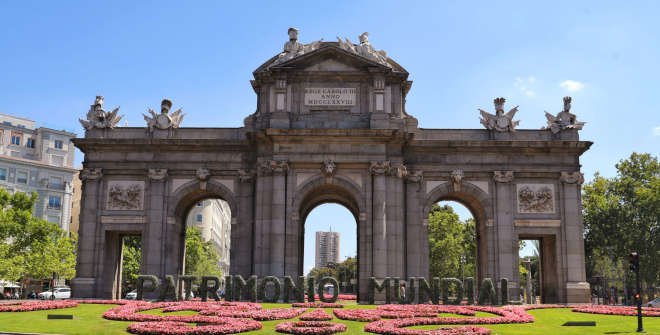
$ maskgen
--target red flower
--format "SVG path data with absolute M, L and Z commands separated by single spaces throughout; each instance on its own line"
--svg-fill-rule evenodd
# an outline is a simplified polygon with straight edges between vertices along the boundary
M 287 322 L 281 323 L 276 326 L 276 331 L 283 333 L 294 334 L 332 334 L 346 331 L 347 327 L 342 324 L 334 323 L 323 321 L 299 321 L 297 322 Z

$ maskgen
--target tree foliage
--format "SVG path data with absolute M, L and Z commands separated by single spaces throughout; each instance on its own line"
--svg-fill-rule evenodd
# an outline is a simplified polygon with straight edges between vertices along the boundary
M 0 278 L 11 280 L 17 280 L 25 277 L 40 278 L 49 278 L 55 273 L 58 278 L 71 279 L 75 274 L 75 261 L 76 241 L 75 237 L 71 237 L 56 224 L 32 216 L 32 209 L 38 197 L 36 193 L 28 194 L 18 192 L 10 195 L 5 189 L 0 189 L 0 246 Z
M 454 212 L 453 208 L 447 205 L 441 206 L 435 204 L 431 209 L 428 220 L 429 253 L 430 253 L 429 265 L 431 277 L 438 277 L 442 278 L 453 277 L 473 277 L 476 273 L 476 229 L 474 219 L 470 219 L 465 222 L 461 222 L 458 215 Z
M 203 240 L 199 229 L 194 227 L 187 227 L 186 232 L 185 251 L 185 274 L 201 277 L 202 276 L 216 276 L 221 277 L 223 274 L 219 266 L 219 262 L 220 258 L 212 242 Z
M 336 278 L 340 286 L 341 291 L 344 293 L 348 293 L 355 292 L 355 284 L 350 284 L 357 281 L 357 275 L 358 271 L 357 266 L 357 257 L 349 257 L 342 262 L 330 264 L 326 267 L 314 268 L 309 272 L 308 276 L 314 278 L 317 282 L 324 277 L 331 277 Z
M 660 227 L 659 223 L 660 213 L 660 164 L 655 156 L 645 153 L 632 153 L 630 157 L 616 164 L 617 174 L 615 178 L 604 178 L 597 173 L 592 181 L 583 187 L 583 211 L 585 234 L 585 244 L 588 276 L 595 275 L 622 278 L 625 274 L 628 252 L 635 251 L 640 254 L 640 275 L 647 286 L 652 287 L 660 282 Z

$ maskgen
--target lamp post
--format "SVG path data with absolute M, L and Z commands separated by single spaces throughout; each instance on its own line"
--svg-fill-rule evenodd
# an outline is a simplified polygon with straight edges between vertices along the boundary
M 523 264 L 527 270 L 526 279 L 526 289 L 525 289 L 527 297 L 527 303 L 532 304 L 533 304 L 532 290 L 531 275 L 531 261 L 530 257 L 525 257 L 523 261 L 522 260 Z

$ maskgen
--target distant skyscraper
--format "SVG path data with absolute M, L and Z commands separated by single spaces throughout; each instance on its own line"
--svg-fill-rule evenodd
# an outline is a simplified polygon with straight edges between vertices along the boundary
M 340 234 L 337 232 L 328 232 L 316 231 L 316 248 L 315 267 L 317 268 L 326 267 L 330 263 L 339 263 L 339 242 Z

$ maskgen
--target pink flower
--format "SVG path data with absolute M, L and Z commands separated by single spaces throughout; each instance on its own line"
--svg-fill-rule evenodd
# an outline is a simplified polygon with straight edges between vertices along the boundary
M 300 320 L 309 321 L 324 321 L 331 320 L 332 316 L 325 312 L 324 310 L 320 309 L 316 309 L 311 312 L 306 314 L 304 314 L 299 318 Z
M 332 334 L 346 331 L 347 327 L 343 324 L 333 323 L 325 321 L 299 321 L 297 322 L 287 322 L 281 323 L 276 326 L 276 331 L 283 333 L 294 334 Z

